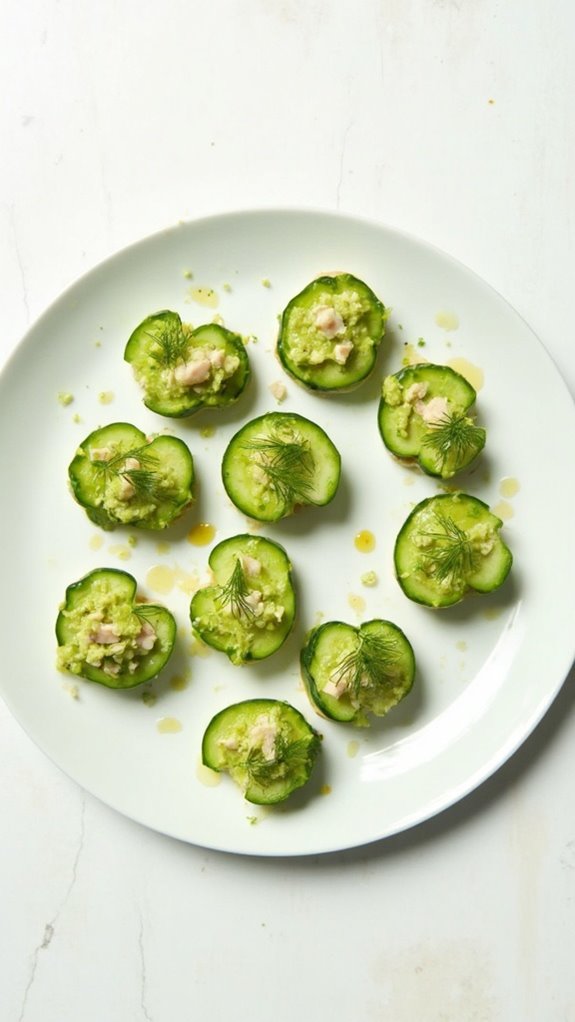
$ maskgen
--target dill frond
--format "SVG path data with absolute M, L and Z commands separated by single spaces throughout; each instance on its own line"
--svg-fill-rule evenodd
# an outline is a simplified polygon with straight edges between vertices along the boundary
M 180 323 L 168 322 L 162 322 L 160 329 L 157 333 L 148 331 L 147 335 L 154 344 L 149 350 L 150 357 L 156 361 L 162 369 L 175 366 L 183 357 L 187 349 L 187 339 Z
M 249 589 L 239 556 L 233 571 L 228 580 L 223 586 L 219 586 L 216 601 L 220 608 L 229 607 L 233 616 L 239 618 L 254 618 L 254 610 L 246 599 Z
M 332 680 L 336 683 L 345 679 L 347 692 L 355 698 L 359 693 L 360 688 L 365 679 L 370 687 L 376 688 L 385 684 L 389 677 L 389 670 L 400 660 L 400 651 L 396 637 L 385 638 L 367 633 L 360 633 L 358 646 L 355 650 L 345 656 L 336 668 L 332 675 Z
M 448 460 L 452 460 L 453 471 L 470 460 L 470 455 L 477 453 L 482 449 L 485 438 L 485 432 L 483 428 L 476 426 L 471 418 L 463 414 L 447 413 L 437 423 L 432 425 L 422 442 L 424 447 L 432 449 L 437 458 L 440 472 L 442 472 Z
M 265 475 L 269 486 L 279 501 L 287 506 L 299 503 L 313 503 L 310 498 L 313 491 L 313 477 L 315 464 L 309 443 L 296 433 L 291 440 L 285 438 L 279 431 L 275 430 L 268 435 L 257 437 L 244 443 L 242 448 L 259 454 L 258 464 Z
M 469 573 L 474 571 L 477 565 L 477 553 L 465 531 L 450 517 L 436 510 L 433 514 L 438 526 L 438 531 L 426 531 L 426 535 L 432 539 L 432 546 L 422 553 L 424 569 L 439 582 L 449 582 L 453 584 L 462 584 Z

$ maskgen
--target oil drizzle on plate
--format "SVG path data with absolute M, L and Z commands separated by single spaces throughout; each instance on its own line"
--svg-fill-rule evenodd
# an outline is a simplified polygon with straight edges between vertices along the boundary
M 484 384 L 484 374 L 483 370 L 466 359 L 461 357 L 457 357 L 450 359 L 447 363 L 448 366 L 461 375 L 473 386 L 476 391 L 481 390 Z
M 216 529 L 215 526 L 209 523 L 202 522 L 195 525 L 188 533 L 186 538 L 192 545 L 199 546 L 204 546 L 209 544 L 213 539 L 216 533 Z
M 356 534 L 354 538 L 354 544 L 357 550 L 363 553 L 368 553 L 374 551 L 376 544 L 376 540 L 374 534 L 368 530 L 362 530 Z
M 171 734 L 181 732 L 183 728 L 181 721 L 174 717 L 167 716 L 158 719 L 156 726 L 157 731 L 162 734 Z

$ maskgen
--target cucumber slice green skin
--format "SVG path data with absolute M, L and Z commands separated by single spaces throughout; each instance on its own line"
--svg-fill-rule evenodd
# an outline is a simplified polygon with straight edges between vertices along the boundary
M 273 699 L 250 699 L 225 708 L 212 718 L 204 734 L 202 744 L 202 760 L 205 766 L 218 772 L 227 771 L 242 790 L 247 801 L 261 805 L 282 803 L 294 791 L 308 782 L 321 746 L 321 736 L 305 719 L 301 713 L 288 703 Z M 277 730 L 272 757 L 265 756 L 261 744 L 261 721 L 271 721 Z M 255 728 L 260 730 L 260 740 L 251 738 L 250 733 Z
M 173 651 L 176 638 L 176 623 L 174 617 L 166 608 L 151 604 L 136 602 L 137 582 L 129 573 L 113 568 L 99 568 L 87 574 L 83 578 L 67 587 L 64 602 L 57 617 L 55 630 L 59 648 L 73 642 L 76 636 L 78 619 L 70 616 L 78 610 L 84 618 L 93 608 L 92 601 L 94 590 L 103 586 L 110 591 L 136 615 L 142 625 L 147 622 L 156 632 L 156 642 L 151 651 L 139 657 L 139 665 L 135 671 L 112 676 L 99 667 L 84 663 L 79 671 L 69 672 L 87 680 L 101 684 L 108 688 L 120 690 L 133 688 L 157 677 L 166 665 Z
M 91 433 L 82 443 L 68 470 L 70 485 L 75 499 L 86 511 L 89 518 L 102 529 L 111 530 L 120 525 L 152 530 L 163 530 L 182 514 L 193 504 L 194 465 L 191 453 L 183 441 L 175 437 L 161 435 L 149 440 L 144 433 L 129 423 L 111 423 Z M 133 456 L 140 461 L 140 469 L 125 478 L 134 480 L 136 486 L 141 478 L 144 489 L 138 492 L 137 488 L 130 500 L 120 501 L 109 496 L 120 480 L 124 458 Z M 112 456 L 107 460 L 92 460 L 90 451 L 110 450 Z
M 222 465 L 222 479 L 225 490 L 236 507 L 251 518 L 261 521 L 276 521 L 292 514 L 298 507 L 307 505 L 325 506 L 335 497 L 341 474 L 341 456 L 323 429 L 308 419 L 294 413 L 271 412 L 252 420 L 239 430 L 231 440 L 224 454 Z
M 447 411 L 438 425 L 429 425 L 413 407 L 405 425 L 405 404 L 393 404 L 381 398 L 378 411 L 378 425 L 383 442 L 389 451 L 398 458 L 418 465 L 426 474 L 446 479 L 451 478 L 473 462 L 485 446 L 486 432 L 483 428 L 475 426 L 472 418 L 466 415 L 476 401 L 476 391 L 463 376 L 447 366 L 423 363 L 403 368 L 391 378 L 405 391 L 414 384 L 425 384 L 427 388 L 425 399 L 444 398 L 447 403 Z M 457 425 L 448 433 L 446 425 L 452 419 L 460 420 L 459 429 Z M 437 448 L 442 442 L 446 446 Z
M 249 661 L 265 659 L 277 651 L 285 641 L 292 628 L 296 612 L 296 597 L 291 575 L 291 564 L 285 550 L 277 543 L 271 540 L 246 534 L 241 534 L 223 541 L 212 550 L 208 561 L 215 580 L 213 584 L 197 591 L 191 599 L 190 614 L 193 631 L 205 643 L 215 649 L 225 653 L 233 664 L 240 665 Z M 243 566 L 246 557 L 259 563 L 261 569 L 257 575 L 249 576 Z M 261 594 L 263 610 L 250 609 L 249 599 L 255 590 Z
M 345 273 L 332 276 L 322 276 L 315 279 L 288 303 L 281 317 L 277 346 L 277 354 L 286 372 L 309 390 L 325 392 L 341 392 L 355 388 L 369 376 L 374 367 L 378 348 L 385 331 L 385 323 L 388 313 L 384 305 L 364 282 L 350 274 Z M 297 321 L 301 315 L 321 306 L 333 306 L 334 299 L 345 293 L 352 293 L 367 305 L 357 324 L 349 326 L 345 334 L 335 337 L 333 345 L 345 338 L 357 342 L 344 364 L 340 364 L 332 358 L 315 365 L 303 362 L 299 359 L 295 345 Z M 324 339 L 319 331 L 308 323 L 303 329 L 314 331 L 310 341 L 312 348 L 314 339 L 317 347 Z
M 144 390 L 144 404 L 151 410 L 163 416 L 175 418 L 189 416 L 203 408 L 227 406 L 237 401 L 244 390 L 250 377 L 249 359 L 241 336 L 217 324 L 204 324 L 193 330 L 183 324 L 179 315 L 168 309 L 147 317 L 132 333 L 125 348 L 124 359 L 132 365 L 136 378 Z M 238 358 L 238 368 L 215 390 L 210 390 L 209 381 L 196 387 L 179 385 L 166 379 L 166 373 L 189 360 L 193 351 L 199 348 L 223 351 L 225 355 Z
M 440 495 L 424 499 L 413 510 L 406 520 L 397 537 L 394 550 L 395 573 L 402 590 L 408 598 L 423 605 L 435 608 L 451 606 L 459 602 L 468 592 L 488 593 L 500 588 L 512 568 L 512 553 L 498 533 L 503 523 L 484 502 L 467 494 L 457 493 Z M 481 540 L 481 530 L 486 530 L 485 539 Z M 479 530 L 479 535 L 475 534 L 471 530 Z
M 319 714 L 330 719 L 359 726 L 369 726 L 368 713 L 382 718 L 409 693 L 413 685 L 416 668 L 415 656 L 410 642 L 398 626 L 386 620 L 374 619 L 357 627 L 338 621 L 327 622 L 312 630 L 300 655 L 302 677 L 311 703 Z M 356 669 L 361 673 L 362 661 L 359 652 L 362 648 L 371 652 L 370 658 L 375 679 L 369 686 L 358 684 L 355 697 L 347 690 L 337 696 L 323 690 L 327 682 L 336 680 Z M 380 657 L 372 661 L 374 654 Z M 390 659 L 386 665 L 386 655 Z

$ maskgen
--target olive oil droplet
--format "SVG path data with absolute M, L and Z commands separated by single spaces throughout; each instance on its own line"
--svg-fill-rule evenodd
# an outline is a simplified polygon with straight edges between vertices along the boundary
M 172 733 L 177 733 L 182 731 L 182 723 L 177 718 L 171 717 L 164 717 L 157 720 L 156 727 L 159 733 L 165 734 Z
M 187 538 L 190 543 L 196 546 L 204 546 L 209 544 L 213 539 L 216 533 L 216 529 L 211 523 L 198 523 L 187 533 Z
M 374 534 L 368 530 L 362 530 L 355 535 L 354 544 L 357 550 L 363 553 L 368 553 L 374 551 L 376 544 L 376 540 Z

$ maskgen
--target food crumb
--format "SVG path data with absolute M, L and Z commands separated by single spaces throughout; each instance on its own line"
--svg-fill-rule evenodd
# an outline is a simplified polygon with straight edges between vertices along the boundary
M 204 438 L 209 438 L 215 435 L 216 430 L 213 425 L 206 425 L 200 429 L 200 435 Z
M 224 326 L 225 322 L 221 314 L 217 313 L 212 318 L 211 323 L 215 325 Z
M 261 281 L 261 285 L 265 288 L 271 288 L 271 282 L 268 277 L 264 277 Z
M 259 823 L 259 819 L 257 816 L 251 815 L 253 816 L 247 816 L 246 819 L 251 826 L 255 826 Z M 266 924 L 262 924 L 262 926 L 264 925 Z
M 68 392 L 59 392 L 57 396 L 57 400 L 61 406 L 66 407 L 70 405 L 74 401 L 74 397 L 72 393 Z
M 287 395 L 287 387 L 280 381 L 276 381 L 270 384 L 268 389 L 275 398 L 278 403 L 282 403 L 285 399 Z
M 332 790 L 332 787 L 328 784 L 323 784 L 320 789 L 320 794 L 323 795 L 327 795 L 331 794 Z
M 495 99 L 491 98 L 489 98 L 487 102 L 488 102 L 488 105 L 494 105 L 495 103 Z
M 256 344 L 258 343 L 258 336 L 251 334 L 247 335 L 243 335 L 241 339 L 246 347 L 249 343 Z
M 79 699 L 79 689 L 77 684 L 67 682 L 63 684 L 63 688 L 72 699 L 77 700 Z
M 106 405 L 111 403 L 114 399 L 114 393 L 111 391 L 101 391 L 98 396 L 98 400 L 101 404 Z
M 355 758 L 359 750 L 360 746 L 358 740 L 352 740 L 348 742 L 346 751 L 349 758 Z
M 145 690 L 142 694 L 142 701 L 146 706 L 153 707 L 157 701 L 157 697 L 156 693 L 152 690 Z
M 230 293 L 232 290 L 232 286 L 228 283 L 226 282 L 222 284 L 222 290 L 227 293 Z
M 75 413 L 72 418 L 72 421 L 76 424 L 81 424 L 83 421 L 79 414 Z
M 362 574 L 361 579 L 362 584 L 367 587 L 373 587 L 377 585 L 378 579 L 376 572 L 372 570 Z
M 189 280 L 193 279 L 193 272 L 188 269 L 183 272 L 183 275 L 184 279 Z
M 425 341 L 423 337 L 419 337 L 417 341 L 417 346 L 421 348 L 421 347 L 425 347 L 426 342 Z

